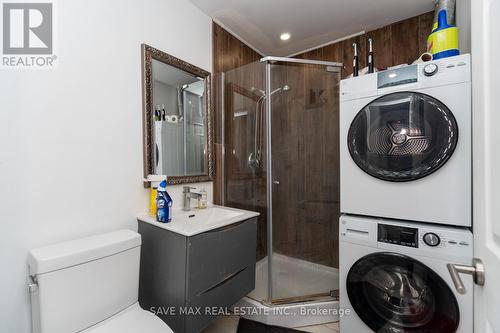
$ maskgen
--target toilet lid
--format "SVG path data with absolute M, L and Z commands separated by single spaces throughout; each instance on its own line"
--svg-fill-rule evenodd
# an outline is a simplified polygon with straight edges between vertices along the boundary
M 163 321 L 151 312 L 143 310 L 138 303 L 133 304 L 133 305 L 108 319 L 81 332 L 84 333 L 135 333 L 139 332 L 144 333 L 174 333 Z

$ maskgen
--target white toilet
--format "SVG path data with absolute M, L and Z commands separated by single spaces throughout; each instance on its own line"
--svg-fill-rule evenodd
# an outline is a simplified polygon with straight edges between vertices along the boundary
M 74 333 L 78 332 L 91 333 L 174 333 L 161 319 L 152 313 L 141 308 L 138 303 L 138 291 L 141 236 L 129 229 L 109 233 L 57 244 L 32 250 L 29 255 L 30 290 L 32 303 L 33 333 Z

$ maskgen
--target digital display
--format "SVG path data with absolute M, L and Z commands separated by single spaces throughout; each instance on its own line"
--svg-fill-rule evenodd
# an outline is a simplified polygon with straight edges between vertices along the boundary
M 381 242 L 398 245 L 418 248 L 418 229 L 414 228 L 403 227 L 383 224 L 378 224 L 378 241 Z
M 417 82 L 418 72 L 418 65 L 411 65 L 405 67 L 389 70 L 382 71 L 377 73 L 377 83 L 378 89 L 396 86 L 406 84 Z

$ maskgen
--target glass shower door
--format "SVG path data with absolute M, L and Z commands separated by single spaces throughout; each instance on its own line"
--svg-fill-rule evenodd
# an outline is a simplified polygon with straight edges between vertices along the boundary
M 271 168 L 268 172 L 272 177 L 268 185 L 272 188 L 271 192 L 272 218 L 271 224 L 272 236 L 268 249 L 271 258 L 270 275 L 272 286 L 270 301 L 275 304 L 284 304 L 314 300 L 330 300 L 335 296 L 338 289 L 338 221 L 340 213 L 339 200 L 339 108 L 339 95 L 338 86 L 340 79 L 339 68 L 320 65 L 299 64 L 288 62 L 268 63 L 268 106 L 271 116 L 270 132 L 271 136 L 270 150 Z
M 224 180 L 221 191 L 224 205 L 258 212 L 260 213 L 257 219 L 257 260 L 255 289 L 249 296 L 259 302 L 268 300 L 267 227 L 267 205 L 266 182 L 267 178 L 266 167 L 267 153 L 265 131 L 266 126 L 265 95 L 265 64 L 258 61 L 226 72 L 219 78 L 222 94 L 219 103 L 222 110 L 220 121 L 223 125 L 221 134 L 223 147 L 223 169 L 222 176 Z
M 216 142 L 223 158 L 222 169 L 217 171 L 224 180 L 220 190 L 224 205 L 260 212 L 258 220 L 256 280 L 254 289 L 248 296 L 254 300 L 268 304 L 285 304 L 310 301 L 332 300 L 338 289 L 338 230 L 339 208 L 339 137 L 338 128 L 340 67 L 334 66 L 305 64 L 287 61 L 259 61 L 225 72 L 219 80 L 222 93 L 218 102 L 222 112 L 220 142 Z

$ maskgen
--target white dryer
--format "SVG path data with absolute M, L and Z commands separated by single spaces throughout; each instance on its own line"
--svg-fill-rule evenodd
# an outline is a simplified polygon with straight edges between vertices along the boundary
M 429 332 L 464 333 L 473 333 L 473 282 L 470 276 L 461 276 L 466 294 L 461 294 L 457 292 L 447 267 L 449 263 L 453 264 L 470 265 L 473 257 L 472 236 L 471 232 L 465 228 L 403 222 L 388 220 L 363 218 L 344 215 L 340 219 L 340 308 L 348 312 L 340 318 L 340 332 L 370 333 L 425 333 Z
M 471 226 L 471 71 L 469 54 L 432 62 L 419 64 L 348 79 L 341 81 L 340 130 L 341 212 L 345 213 L 462 226 Z

